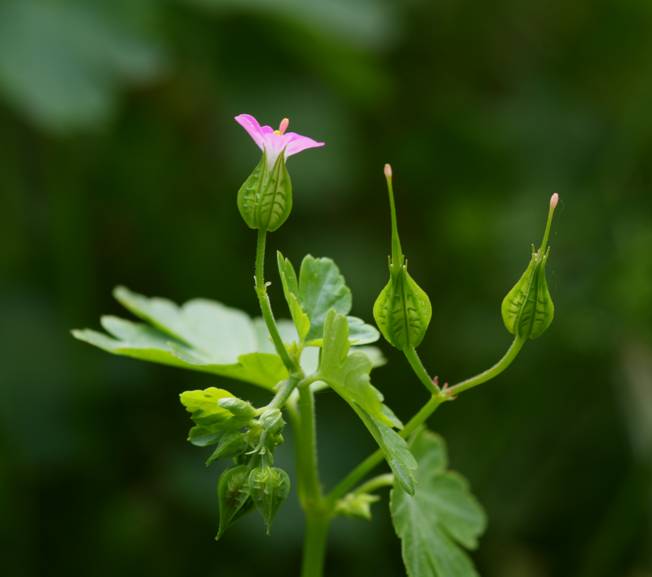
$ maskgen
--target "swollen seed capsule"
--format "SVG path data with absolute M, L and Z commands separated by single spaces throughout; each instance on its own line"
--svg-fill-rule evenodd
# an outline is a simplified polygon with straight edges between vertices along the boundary
M 261 160 L 254 170 L 239 189 L 237 197 L 237 204 L 241 215 L 245 222 L 250 228 L 271 231 L 278 229 L 289 217 L 292 207 L 292 183 L 285 164 L 285 158 L 283 154 L 278 155 L 273 165 L 269 166 L 266 153 L 263 153 Z
M 288 474 L 283 470 L 275 467 L 264 466 L 252 469 L 248 480 L 249 492 L 254 505 L 261 514 L 265 522 L 267 534 L 270 534 L 271 523 L 280 506 L 288 497 L 290 490 L 290 480 Z
M 219 527 L 216 540 L 220 539 L 230 524 L 247 511 L 252 505 L 250 497 L 248 480 L 249 474 L 249 469 L 246 465 L 241 465 L 225 470 L 219 478 L 217 490 L 219 506 Z
M 545 272 L 545 268 L 550 252 L 547 246 L 554 212 L 558 202 L 558 193 L 551 196 L 547 223 L 540 249 L 532 248 L 531 259 L 525 271 L 515 285 L 504 298 L 501 308 L 502 315 L 505 326 L 510 333 L 522 339 L 534 339 L 541 335 L 550 325 L 554 317 L 554 305 L 549 291 Z
M 395 347 L 401 350 L 405 350 L 416 347 L 420 344 L 424 337 L 430 322 L 432 314 L 432 309 L 428 295 L 423 291 L 409 274 L 407 270 L 407 262 L 402 252 L 398 231 L 392 179 L 392 170 L 390 165 L 386 163 L 384 173 L 386 178 L 389 196 L 391 220 L 391 238 L 392 252 L 389 263 L 390 279 L 379 295 L 374 305 L 373 314 L 377 325 L 386 340 Z

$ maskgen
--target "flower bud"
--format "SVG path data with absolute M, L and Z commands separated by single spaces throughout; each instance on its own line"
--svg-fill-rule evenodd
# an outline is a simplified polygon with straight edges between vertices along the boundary
M 292 183 L 286 167 L 284 154 L 278 154 L 272 166 L 269 165 L 266 152 L 263 152 L 262 158 L 256 167 L 240 188 L 237 197 L 237 204 L 241 215 L 245 222 L 250 228 L 271 231 L 278 229 L 289 217 L 292 207 Z
M 263 466 L 252 470 L 248 478 L 248 485 L 251 498 L 255 507 L 262 515 L 265 522 L 267 534 L 270 534 L 271 523 L 280 506 L 288 496 L 290 491 L 290 480 L 288 474 L 283 470 L 275 467 Z
M 365 493 L 350 493 L 338 500 L 335 506 L 335 513 L 338 515 L 361 518 L 367 520 L 371 520 L 371 505 L 381 499 L 376 495 Z
M 431 319 L 432 311 L 429 297 L 417 284 L 407 271 L 407 262 L 402 252 L 397 226 L 396 212 L 394 200 L 391 165 L 387 164 L 385 170 L 390 205 L 391 221 L 392 254 L 389 261 L 390 279 L 379 295 L 374 305 L 373 312 L 376 324 L 387 341 L 395 347 L 401 350 L 417 347 L 423 339 Z
M 538 338 L 550 325 L 554 316 L 554 305 L 548 287 L 545 272 L 545 268 L 549 254 L 548 242 L 553 215 L 558 202 L 558 196 L 556 192 L 551 198 L 548 217 L 543 239 L 540 247 L 537 251 L 532 245 L 531 259 L 524 273 L 514 286 L 507 294 L 502 302 L 501 311 L 505 326 L 511 334 L 524 340 Z

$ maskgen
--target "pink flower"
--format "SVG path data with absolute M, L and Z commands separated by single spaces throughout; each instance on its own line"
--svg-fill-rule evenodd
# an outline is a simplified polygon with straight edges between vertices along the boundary
M 274 130 L 271 126 L 266 125 L 261 127 L 257 120 L 253 116 L 246 114 L 240 114 L 234 118 L 248 133 L 260 149 L 264 151 L 266 155 L 268 165 L 271 169 L 280 154 L 283 152 L 286 158 L 307 149 L 324 146 L 325 143 L 316 141 L 308 137 L 292 132 L 286 132 L 289 122 L 287 118 L 282 119 L 278 129 Z

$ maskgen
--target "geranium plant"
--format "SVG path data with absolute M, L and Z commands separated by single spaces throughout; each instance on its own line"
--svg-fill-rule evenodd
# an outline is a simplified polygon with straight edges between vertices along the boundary
M 286 222 L 292 210 L 292 185 L 286 164 L 288 157 L 324 143 L 287 131 L 289 121 L 283 118 L 278 129 L 260 125 L 250 114 L 235 118 L 262 151 L 262 158 L 237 193 L 238 208 L 247 226 L 256 231 L 255 290 L 262 317 L 255 318 L 215 301 L 195 299 L 179 306 L 163 298 L 147 298 L 120 286 L 114 292 L 116 299 L 141 321 L 137 322 L 106 316 L 100 319 L 106 333 L 89 330 L 74 331 L 74 336 L 111 353 L 252 383 L 270 392 L 269 403 L 258 407 L 225 389 L 213 387 L 182 392 L 180 398 L 193 423 L 188 439 L 195 446 L 212 448 L 206 464 L 221 460 L 230 463 L 217 478 L 218 502 L 217 539 L 242 516 L 255 510 L 261 515 L 268 533 L 293 484 L 306 517 L 302 577 L 320 577 L 323 572 L 329 524 L 340 514 L 368 519 L 380 489 L 390 486 L 389 509 L 401 545 L 406 570 L 410 577 L 471 577 L 477 574 L 466 550 L 475 548 L 486 524 L 485 513 L 460 475 L 449 470 L 444 440 L 426 428 L 426 422 L 440 405 L 453 401 L 463 393 L 498 376 L 511 364 L 527 341 L 543 334 L 555 314 L 545 277 L 550 227 L 559 196 L 552 195 L 541 247 L 532 249 L 529 265 L 502 302 L 502 318 L 514 339 L 502 358 L 487 370 L 453 385 L 440 384 L 425 367 L 417 351 L 432 318 L 430 299 L 410 275 L 399 237 L 391 166 L 384 166 L 389 198 L 391 235 L 388 281 L 372 308 L 376 327 L 350 315 L 352 296 L 341 273 L 332 259 L 305 256 L 298 269 L 277 251 L 277 271 L 291 320 L 277 320 L 271 308 L 264 272 L 267 236 Z M 316 446 L 315 403 L 318 394 L 331 389 L 355 412 L 379 447 L 333 487 L 325 490 L 320 480 Z M 416 381 L 425 387 L 426 399 L 421 409 L 403 424 L 386 404 L 380 391 L 371 384 L 371 371 L 384 361 L 379 349 L 369 346 L 381 336 L 403 353 Z M 296 469 L 293 483 L 289 473 L 275 466 L 274 451 L 284 440 L 286 421 L 292 426 L 296 448 Z M 385 462 L 389 471 L 372 475 Z

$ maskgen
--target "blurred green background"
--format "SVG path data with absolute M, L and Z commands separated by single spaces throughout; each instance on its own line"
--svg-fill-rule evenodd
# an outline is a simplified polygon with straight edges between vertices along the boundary
M 540 240 L 550 193 L 561 193 L 547 275 L 558 313 L 550 331 L 527 347 L 506 374 L 440 410 L 431 425 L 448 439 L 452 465 L 464 473 L 490 514 L 490 528 L 474 558 L 483 577 L 648 577 L 652 576 L 652 3 L 647 0 L 552 0 L 547 2 L 446 0 L 138 0 L 1 0 L 0 23 L 0 574 L 8 577 L 79 576 L 297 575 L 303 523 L 294 498 L 285 506 L 269 538 L 256 517 L 244 519 L 216 545 L 215 469 L 205 469 L 202 452 L 184 441 L 190 421 L 177 400 L 179 391 L 221 383 L 209 376 L 112 357 L 71 339 L 69 329 L 97 325 L 100 313 L 123 314 L 109 294 L 115 284 L 180 301 L 202 295 L 256 313 L 252 276 L 255 238 L 238 217 L 234 193 L 260 156 L 233 116 L 244 111 L 271 125 L 288 115 L 293 129 L 328 143 L 289 161 L 296 201 L 292 219 L 268 241 L 296 261 L 307 252 L 336 259 L 354 292 L 354 314 L 371 319 L 371 306 L 387 275 L 388 213 L 381 166 L 390 160 L 394 167 L 402 238 L 413 275 L 431 295 L 435 317 L 421 351 L 430 370 L 453 382 L 493 364 L 510 342 L 500 320 L 499 302 L 527 264 L 530 243 Z M 374 521 L 337 520 L 331 535 L 327 575 L 397 576 L 404 573 L 384 502 L 375 506 Z M 319 400 L 319 440 L 325 483 L 330 486 L 373 447 L 367 433 L 335 396 L 324 394 Z M 375 381 L 397 413 L 406 419 L 424 400 L 424 393 L 400 356 L 383 345 L 391 363 L 375 372 Z M 247 385 L 223 383 L 238 394 L 262 401 L 260 393 Z M 278 313 L 283 308 L 275 275 L 271 294 Z M 279 461 L 291 466 L 290 440 Z

